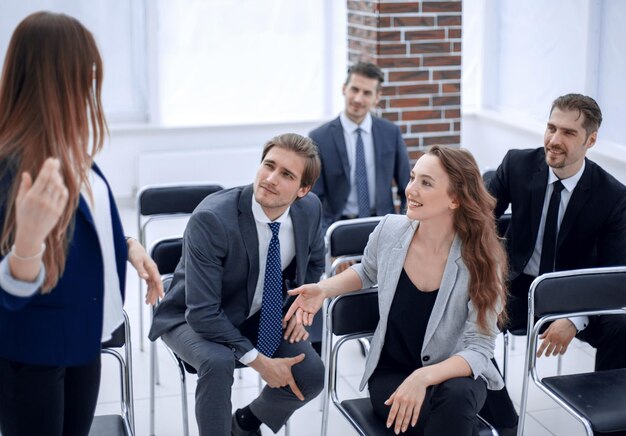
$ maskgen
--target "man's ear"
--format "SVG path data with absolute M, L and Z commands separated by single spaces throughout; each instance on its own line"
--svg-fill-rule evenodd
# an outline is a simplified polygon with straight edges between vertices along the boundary
M 308 186 L 300 187 L 297 193 L 297 197 L 300 198 L 304 197 L 305 196 L 309 193 L 312 188 L 312 186 L 310 185 Z
M 596 142 L 597 138 L 597 131 L 595 131 L 591 133 L 587 139 L 586 148 L 588 149 L 594 146 Z

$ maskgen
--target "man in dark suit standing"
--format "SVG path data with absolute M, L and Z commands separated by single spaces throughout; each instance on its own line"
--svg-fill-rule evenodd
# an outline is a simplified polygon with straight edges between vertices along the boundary
M 553 102 L 544 137 L 544 147 L 530 150 L 510 150 L 488 185 L 497 202 L 495 216 L 500 217 L 510 205 L 512 210 L 511 223 L 505 236 L 509 255 L 511 279 L 509 312 L 511 328 L 527 325 L 528 288 L 535 277 L 546 272 L 586 268 L 626 265 L 626 187 L 595 163 L 585 157 L 588 150 L 595 144 L 602 119 L 601 109 L 592 98 L 577 94 L 568 94 L 558 98 Z M 538 354 L 553 355 L 564 354 L 575 336 L 597 348 L 595 370 L 603 370 L 626 367 L 626 315 L 607 315 L 589 318 L 585 317 L 558 320 L 551 324 L 541 336 L 542 340 Z
M 285 134 L 270 140 L 265 146 L 254 184 L 221 191 L 204 199 L 192 214 L 184 234 L 183 253 L 169 290 L 156 311 L 149 337 L 154 341 L 160 336 L 176 354 L 198 371 L 196 394 L 196 418 L 201 436 L 260 435 L 259 425 L 263 422 L 276 433 L 293 412 L 317 395 L 323 387 L 323 364 L 307 339 L 308 334 L 293 323 L 283 327 L 282 320 L 287 288 L 318 280 L 323 268 L 322 212 L 319 200 L 309 192 L 320 172 L 320 163 L 316 148 L 310 139 L 294 134 Z M 236 360 L 257 370 L 267 383 L 259 397 L 231 417 L 231 389 Z
M 349 69 L 348 76 L 343 86 L 343 94 L 345 98 L 345 109 L 337 118 L 313 130 L 309 135 L 318 147 L 322 164 L 322 172 L 313 189 L 322 202 L 324 213 L 324 229 L 337 220 L 360 217 L 379 216 L 396 212 L 393 201 L 392 184 L 395 180 L 402 209 L 405 205 L 404 189 L 408 182 L 410 169 L 407 151 L 399 128 L 386 120 L 371 115 L 370 111 L 377 105 L 381 95 L 381 84 L 385 78 L 379 67 L 371 63 L 359 62 Z

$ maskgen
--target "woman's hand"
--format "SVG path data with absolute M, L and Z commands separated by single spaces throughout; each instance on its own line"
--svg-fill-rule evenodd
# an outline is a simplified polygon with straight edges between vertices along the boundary
M 290 342 L 290 343 L 299 342 L 303 340 L 307 340 L 309 336 L 308 332 L 302 324 L 298 324 L 296 318 L 294 317 L 287 321 L 283 320 L 284 339 Z
M 61 175 L 59 159 L 47 158 L 33 183 L 30 174 L 23 172 L 15 201 L 16 224 L 15 247 L 16 254 L 22 257 L 30 257 L 40 252 L 43 243 L 48 235 L 56 225 L 67 205 L 68 197 L 68 190 Z
M 417 423 L 428 385 L 424 379 L 423 374 L 422 367 L 405 379 L 384 404 L 391 407 L 386 424 L 388 428 L 394 426 L 394 433 L 406 432 L 410 424 L 413 428 Z
M 307 284 L 288 291 L 288 295 L 298 295 L 288 310 L 285 316 L 285 322 L 288 322 L 292 317 L 295 314 L 297 324 L 308 326 L 312 325 L 313 319 L 315 314 L 322 306 L 326 295 L 322 287 L 318 284 Z
M 128 238 L 127 242 L 128 248 L 128 259 L 135 269 L 140 277 L 146 281 L 147 285 L 147 290 L 145 300 L 146 304 L 156 305 L 157 299 L 164 296 L 163 286 L 158 268 L 156 264 L 143 247 L 138 241 L 132 238 Z

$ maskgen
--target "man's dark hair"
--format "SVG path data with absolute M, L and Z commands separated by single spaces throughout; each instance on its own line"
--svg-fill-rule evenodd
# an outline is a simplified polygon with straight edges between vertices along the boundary
M 555 107 L 561 110 L 574 111 L 578 111 L 584 118 L 582 125 L 586 132 L 587 136 L 594 132 L 599 130 L 602 120 L 602 114 L 599 106 L 593 98 L 579 94 L 575 94 L 571 94 L 563 95 L 554 100 L 550 112 L 550 116 Z
M 372 79 L 377 79 L 378 81 L 377 90 L 380 90 L 380 87 L 384 80 L 384 74 L 382 70 L 375 64 L 368 62 L 359 62 L 349 67 L 347 77 L 344 85 L 348 84 L 353 74 L 360 75 Z

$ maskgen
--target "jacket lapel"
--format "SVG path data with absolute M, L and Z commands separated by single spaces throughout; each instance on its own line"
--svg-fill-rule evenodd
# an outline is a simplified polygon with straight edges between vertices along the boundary
M 346 180 L 350 181 L 350 169 L 345 140 L 343 129 L 339 117 L 334 120 L 332 127 L 332 133 L 333 139 L 346 179 Z
M 533 241 L 536 241 L 543 210 L 548 174 L 548 166 L 544 163 L 539 165 L 537 170 L 530 180 L 531 200 L 530 208 L 531 206 L 531 236 Z
M 428 343 L 431 339 L 442 318 L 449 299 L 456 284 L 459 269 L 458 262 L 461 257 L 461 242 L 459 236 L 456 235 L 451 246 L 438 293 L 427 327 L 424 338 L 422 350 L 426 347 Z
M 291 205 L 290 211 L 290 215 L 292 222 L 294 235 L 296 262 L 296 271 L 295 282 L 293 285 L 299 285 L 303 284 L 304 279 L 306 272 L 309 245 L 308 236 L 309 235 L 308 231 L 309 227 L 306 214 L 297 201 Z
M 251 306 L 259 274 L 259 268 L 258 237 L 254 218 L 251 207 L 252 201 L 253 189 L 253 185 L 248 185 L 243 188 L 239 201 L 239 212 L 238 219 L 242 240 L 245 246 L 248 260 L 248 271 L 249 271 L 247 283 L 248 309 Z

